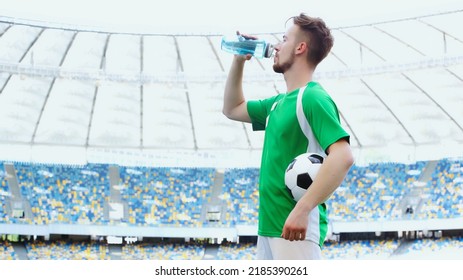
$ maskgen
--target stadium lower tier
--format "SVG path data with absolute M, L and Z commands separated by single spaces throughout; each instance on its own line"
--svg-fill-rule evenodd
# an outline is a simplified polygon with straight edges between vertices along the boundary
M 109 245 L 104 243 L 85 241 L 26 241 L 14 243 L 7 241 L 0 241 L 0 260 L 13 260 L 17 259 L 36 260 L 204 260 L 256 260 L 256 242 L 234 243 L 225 242 L 218 245 L 190 242 L 175 243 L 171 242 L 140 243 L 120 245 Z M 322 250 L 323 259 L 331 260 L 350 259 L 366 260 L 371 259 L 381 260 L 394 259 L 463 260 L 463 237 L 450 237 L 409 240 L 356 240 L 337 242 L 327 242 Z

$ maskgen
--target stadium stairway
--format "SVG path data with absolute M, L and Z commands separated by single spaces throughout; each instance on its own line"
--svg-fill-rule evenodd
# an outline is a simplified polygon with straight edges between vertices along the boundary
M 211 200 L 219 199 L 219 197 L 223 190 L 224 175 L 224 171 L 222 170 L 216 170 L 214 179 L 214 183 L 211 194 Z
M 216 260 L 218 255 L 218 251 L 219 245 L 215 244 L 208 244 L 205 248 L 205 252 L 203 258 L 203 260 Z
M 107 221 L 112 219 L 119 220 L 123 219 L 123 220 L 127 221 L 129 216 L 129 208 L 127 202 L 122 199 L 121 191 L 117 187 L 121 181 L 120 176 L 120 172 L 119 167 L 115 165 L 108 166 L 108 174 L 110 185 L 110 202 L 105 202 L 104 209 L 104 216 Z M 111 205 L 123 210 L 121 212 L 115 211 Z
M 11 175 L 7 177 L 7 181 L 9 189 L 11 196 L 6 206 L 8 215 L 13 218 L 24 218 L 32 220 L 33 218 L 31 207 L 29 201 L 25 198 L 22 197 L 18 182 L 16 170 L 13 164 L 4 163 L 4 168 L 7 174 Z
M 208 201 L 203 204 L 201 216 L 201 221 L 206 223 L 209 222 L 221 222 L 225 219 L 226 207 L 225 203 L 219 198 L 223 191 L 224 171 L 217 169 L 215 173 L 214 179 L 214 183 L 212 186 L 210 198 Z
M 429 161 L 426 165 L 417 181 L 418 182 L 423 184 L 415 184 L 411 190 L 401 201 L 399 205 L 402 215 L 408 215 L 412 217 L 417 213 L 419 213 L 423 204 L 423 200 L 422 198 L 425 194 L 424 186 L 432 179 L 432 175 L 439 161 Z
M 21 196 L 15 168 L 13 164 L 4 163 L 4 168 L 7 174 L 11 175 L 7 177 L 7 180 L 8 184 L 12 197 L 16 198 L 20 198 Z
M 113 202 L 121 202 L 122 200 L 120 191 L 113 187 L 120 184 L 120 176 L 119 167 L 113 165 L 108 167 L 108 175 L 110 183 L 111 188 L 110 189 L 110 200 Z
M 122 258 L 122 245 L 118 244 L 108 244 L 108 248 L 110 255 L 110 259 L 113 260 L 121 260 Z
M 402 240 L 401 240 L 400 244 L 389 257 L 390 258 L 394 258 L 395 256 L 399 256 L 407 252 L 409 248 L 413 245 L 413 241 L 409 241 L 409 240 L 404 239 Z
M 438 161 L 429 161 L 426 166 L 426 167 L 421 175 L 419 179 L 420 182 L 431 182 L 432 180 L 432 175 L 434 172 L 438 164 Z M 421 211 L 422 206 L 424 202 L 422 199 L 419 204 L 416 208 L 416 213 L 420 213 Z M 421 195 L 422 196 L 426 195 L 428 193 L 423 193 L 426 191 L 422 190 Z M 423 189 L 422 186 L 421 189 Z
M 11 243 L 14 249 L 16 255 L 18 260 L 29 260 L 26 247 L 24 242 L 13 242 Z

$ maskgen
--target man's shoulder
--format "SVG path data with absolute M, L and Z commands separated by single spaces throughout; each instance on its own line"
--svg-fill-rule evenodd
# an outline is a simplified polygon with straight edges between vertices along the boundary
M 326 101 L 333 102 L 331 97 L 327 91 L 323 88 L 321 84 L 317 82 L 310 82 L 306 88 L 304 92 L 303 101 L 305 105 L 307 103 L 305 102 L 316 101 Z
M 305 94 L 307 92 L 311 92 L 322 95 L 329 95 L 327 91 L 325 89 L 320 83 L 315 81 L 311 81 L 307 86 L 305 90 Z

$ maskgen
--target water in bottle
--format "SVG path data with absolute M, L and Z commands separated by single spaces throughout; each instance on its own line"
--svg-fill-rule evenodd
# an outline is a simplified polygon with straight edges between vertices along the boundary
M 264 58 L 264 57 L 268 58 L 272 56 L 274 50 L 273 45 L 263 40 L 248 39 L 239 34 L 234 36 L 223 36 L 221 43 L 221 49 L 234 54 L 243 55 L 250 54 L 257 58 Z

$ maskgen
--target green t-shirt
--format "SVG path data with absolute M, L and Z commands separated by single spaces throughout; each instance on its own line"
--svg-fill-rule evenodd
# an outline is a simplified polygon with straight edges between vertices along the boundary
M 265 135 L 261 162 L 259 188 L 259 221 L 258 234 L 262 236 L 280 237 L 287 217 L 296 203 L 285 187 L 284 176 L 288 164 L 298 155 L 307 152 L 308 140 L 301 130 L 296 114 L 296 103 L 299 89 L 285 94 L 279 94 L 268 99 L 251 101 L 247 102 L 247 108 L 254 130 L 265 130 Z M 311 82 L 307 85 L 302 98 L 303 110 L 315 137 L 324 151 L 332 144 L 342 138 L 349 138 L 349 134 L 341 126 L 337 107 L 331 98 L 317 82 Z M 308 215 L 309 223 L 306 238 L 322 246 L 326 236 L 327 226 L 326 208 L 325 203 L 321 204 Z

